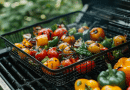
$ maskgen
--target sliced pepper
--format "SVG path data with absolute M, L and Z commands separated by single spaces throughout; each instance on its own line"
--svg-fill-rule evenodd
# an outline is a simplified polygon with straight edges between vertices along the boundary
M 87 49 L 87 48 L 84 42 L 82 42 L 81 46 L 77 48 L 74 48 L 74 49 L 76 52 L 77 53 L 81 55 L 90 56 L 93 54 L 88 50 Z
M 104 47 L 111 48 L 112 44 L 112 38 L 109 38 L 105 37 L 105 38 L 101 43 Z
M 107 52 L 107 57 L 108 55 L 109 60 L 113 60 L 114 58 L 115 57 L 111 55 L 113 54 L 109 52 Z M 103 51 L 108 50 L 108 48 L 104 47 L 99 50 Z
M 114 58 L 117 59 L 123 56 L 122 51 L 123 50 L 114 50 L 113 53 Z
M 125 73 L 122 71 L 117 71 L 116 69 L 112 69 L 112 68 L 111 64 L 107 64 L 108 66 L 108 70 L 104 71 L 101 72 L 98 76 L 97 80 L 102 88 L 103 86 L 107 85 L 119 86 L 120 87 L 124 90 L 126 87 L 125 81 L 126 81 L 125 77 L 126 77 Z
M 78 32 L 74 34 L 74 36 L 76 40 L 80 38 L 81 37 L 83 37 L 83 33 Z
M 76 27 L 72 28 L 69 30 L 68 31 L 69 35 L 72 35 L 76 33 L 76 28 L 74 28 Z
M 59 41 L 58 36 L 53 37 L 53 40 L 50 40 L 48 43 L 48 47 L 52 47 L 56 45 L 57 45 L 58 41 Z

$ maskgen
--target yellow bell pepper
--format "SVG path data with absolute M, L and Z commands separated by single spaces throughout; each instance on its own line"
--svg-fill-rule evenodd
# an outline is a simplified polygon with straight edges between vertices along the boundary
M 97 81 L 90 79 L 92 80 L 84 79 L 78 79 L 77 81 L 76 79 L 75 86 L 75 90 L 100 90 L 99 85 Z
M 108 85 L 104 86 L 101 90 L 123 90 L 118 86 L 113 86 Z

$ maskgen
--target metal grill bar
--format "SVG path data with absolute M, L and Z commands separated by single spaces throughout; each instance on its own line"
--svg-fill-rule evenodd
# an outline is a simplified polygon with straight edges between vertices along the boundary
M 20 84 L 18 82 L 11 74 L 1 62 L 0 65 L 2 71 L 3 69 L 3 73 L 4 71 L 12 82 L 12 84 L 13 82 L 18 89 L 20 86 Z

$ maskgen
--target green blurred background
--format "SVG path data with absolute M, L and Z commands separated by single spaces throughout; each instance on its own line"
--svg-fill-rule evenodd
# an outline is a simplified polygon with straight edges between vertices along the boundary
M 50 18 L 64 14 L 75 11 L 80 10 L 81 10 L 83 6 L 81 0 L 0 0 L 0 35 L 5 33 L 19 29 L 26 26 L 34 24 L 38 22 L 46 20 Z M 0 38 L 0 49 L 4 48 L 5 47 L 4 43 Z

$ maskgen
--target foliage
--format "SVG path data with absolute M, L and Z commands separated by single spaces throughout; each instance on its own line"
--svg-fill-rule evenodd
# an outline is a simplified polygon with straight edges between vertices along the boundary
M 3 7 L 0 11 L 1 15 L 0 16 L 0 35 L 4 33 L 16 30 L 26 26 L 31 25 L 36 23 L 47 19 L 52 17 L 67 13 L 74 11 L 81 10 L 82 7 L 81 0 L 26 0 L 6 0 L 9 2 L 5 2 L 4 5 L 0 5 L 2 7 Z M 3 44 L 0 44 L 0 47 L 3 47 Z

